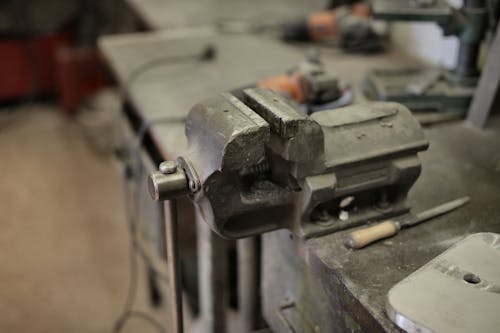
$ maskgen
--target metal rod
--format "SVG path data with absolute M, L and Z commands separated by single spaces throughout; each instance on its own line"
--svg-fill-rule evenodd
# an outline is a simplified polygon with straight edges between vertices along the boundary
M 240 332 L 251 332 L 255 330 L 258 322 L 258 298 L 259 294 L 258 289 L 258 237 L 248 237 L 248 238 L 237 240 L 238 262 L 238 296 L 241 321 Z
M 470 201 L 470 197 L 466 196 L 446 203 L 416 214 L 414 218 L 400 223 L 400 227 L 403 228 L 411 227 L 418 224 L 447 213 L 452 211 L 466 204 Z
M 178 239 L 178 224 L 176 199 L 170 199 L 168 209 L 169 207 L 168 217 L 165 221 L 166 240 L 168 272 L 170 289 L 171 310 L 172 332 L 177 333 L 182 333 L 183 331 L 182 291 L 181 270 L 180 263 L 180 259 Z

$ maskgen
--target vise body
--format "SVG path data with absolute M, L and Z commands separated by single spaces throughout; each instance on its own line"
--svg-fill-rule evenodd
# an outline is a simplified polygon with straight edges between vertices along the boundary
M 429 145 L 420 126 L 406 107 L 396 103 L 379 102 L 319 112 L 309 116 L 302 113 L 292 102 L 268 89 L 247 89 L 239 98 L 227 93 L 206 100 L 193 107 L 186 120 L 186 134 L 189 144 L 187 153 L 177 159 L 177 168 L 152 174 L 149 180 L 150 190 L 156 199 L 163 200 L 189 193 L 206 222 L 222 237 L 233 239 L 247 237 L 282 228 L 289 228 L 298 238 L 309 238 L 349 228 L 373 220 L 406 213 L 409 209 L 406 203 L 407 193 L 420 174 L 421 166 L 417 153 L 426 149 Z

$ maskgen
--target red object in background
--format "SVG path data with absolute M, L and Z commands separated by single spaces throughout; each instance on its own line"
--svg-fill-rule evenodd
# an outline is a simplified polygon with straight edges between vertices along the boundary
M 33 37 L 21 37 L 17 38 L 7 37 L 0 38 L 0 101 L 5 100 L 16 99 L 46 94 L 56 93 L 57 87 L 55 73 L 55 54 L 58 49 L 69 43 L 70 37 L 68 33 L 60 33 L 56 35 Z
M 70 114 L 75 112 L 84 98 L 94 93 L 104 86 L 106 82 L 106 77 L 103 63 L 97 50 L 93 47 L 81 47 L 77 48 L 66 48 L 62 49 L 57 52 L 57 76 L 59 84 L 60 103 L 63 110 Z
M 0 37 L 0 102 L 4 101 L 34 97 L 45 95 L 59 95 L 60 104 L 63 110 L 68 113 L 75 112 L 82 100 L 104 86 L 106 82 L 106 77 L 103 63 L 95 47 L 81 47 L 73 48 L 69 47 L 71 40 L 71 33 L 61 32 L 54 35 L 34 37 Z

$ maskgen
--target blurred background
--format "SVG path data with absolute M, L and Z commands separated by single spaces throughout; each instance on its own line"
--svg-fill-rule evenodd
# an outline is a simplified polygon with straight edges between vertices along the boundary
M 105 57 L 98 48 L 98 42 L 102 36 L 170 31 L 189 28 L 215 28 L 232 34 L 247 33 L 262 35 L 282 43 L 283 23 L 329 8 L 331 2 L 320 0 L 257 0 L 0 0 L 0 263 L 0 332 L 109 332 L 121 330 L 125 332 L 161 332 L 154 324 L 133 317 L 119 330 L 116 325 L 131 301 L 131 287 L 135 309 L 145 311 L 161 322 L 165 321 L 165 308 L 155 305 L 155 290 L 164 288 L 164 282 L 151 283 L 144 261 L 157 259 L 131 259 L 131 239 L 128 219 L 130 208 L 124 167 L 118 160 L 121 137 L 116 125 L 123 103 L 121 93 L 126 94 L 117 82 Z M 384 51 L 393 50 L 431 66 L 455 67 L 458 51 L 458 38 L 444 36 L 442 29 L 432 22 L 393 23 L 379 22 L 373 28 L 384 50 L 377 46 L 353 51 L 356 57 L 363 57 L 366 63 Z M 349 54 L 349 47 L 343 47 L 336 41 L 318 46 L 324 54 Z M 292 46 L 304 54 L 309 52 L 308 46 L 300 43 Z M 453 6 L 461 7 L 461 0 L 449 0 Z M 135 276 L 129 273 L 139 264 Z

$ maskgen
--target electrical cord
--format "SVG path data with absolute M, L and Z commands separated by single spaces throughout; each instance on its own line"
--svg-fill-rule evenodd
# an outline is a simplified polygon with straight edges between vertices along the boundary
M 145 170 L 141 157 L 141 147 L 147 132 L 151 126 L 164 123 L 183 123 L 186 119 L 183 117 L 163 117 L 152 120 L 148 122 L 144 122 L 138 132 L 137 140 L 133 149 L 133 170 L 135 170 L 135 176 L 134 183 L 137 184 L 141 181 L 141 177 Z M 134 229 L 134 238 L 135 248 L 137 252 L 156 275 L 166 281 L 168 281 L 167 276 L 157 269 L 153 263 L 153 261 L 147 253 L 141 242 L 137 238 L 137 224 Z M 131 214 L 134 218 L 135 223 L 139 222 L 141 209 L 140 204 L 141 194 L 140 187 L 136 186 L 133 192 L 133 197 L 131 207 L 134 207 L 133 212 Z
M 132 310 L 136 298 L 138 286 L 138 264 L 136 255 L 137 249 L 136 232 L 137 226 L 135 217 L 129 209 L 127 214 L 129 237 L 130 259 L 129 285 L 125 303 L 121 314 L 113 326 L 113 333 L 119 333 L 123 328 L 128 320 L 135 316 L 136 317 L 141 318 L 157 328 L 158 332 L 166 332 L 161 325 L 158 326 L 159 323 L 148 315 L 144 313 L 136 311 Z M 126 194 L 126 200 L 125 205 L 127 209 L 129 208 L 128 192 Z M 137 315 L 140 313 L 141 316 Z
M 146 321 L 160 333 L 167 333 L 167 331 L 161 323 L 153 317 L 144 312 L 132 310 L 137 295 L 138 285 L 138 264 L 136 255 L 138 250 L 137 246 L 139 243 L 136 238 L 137 232 L 137 227 L 136 220 L 132 219 L 129 219 L 130 256 L 130 274 L 129 286 L 125 303 L 122 313 L 115 323 L 112 333 L 120 333 L 127 321 L 135 317 Z
M 135 248 L 131 241 L 130 256 L 130 277 L 129 288 L 126 300 L 122 314 L 116 322 L 113 328 L 113 333 L 119 333 L 123 328 L 128 320 L 134 317 L 142 319 L 150 323 L 157 331 L 162 333 L 166 333 L 167 331 L 160 322 L 153 317 L 143 312 L 139 311 L 131 310 L 133 306 L 137 294 L 138 280 L 138 267 Z
M 141 195 L 140 187 L 137 186 L 144 171 L 144 166 L 141 162 L 140 150 L 148 129 L 153 125 L 160 123 L 169 123 L 183 121 L 183 119 L 166 117 L 156 119 L 152 121 L 143 123 L 138 132 L 137 141 L 133 144 L 134 156 L 132 163 L 134 164 L 133 169 L 135 170 L 132 181 L 135 186 L 131 189 L 132 193 L 131 203 L 127 198 L 126 208 L 132 207 L 127 212 L 129 228 L 130 248 L 130 273 L 129 289 L 127 295 L 125 304 L 121 314 L 114 324 L 113 333 L 119 333 L 123 328 L 128 320 L 134 317 L 140 318 L 147 321 L 152 325 L 160 332 L 166 332 L 163 326 L 156 320 L 148 314 L 141 312 L 132 310 L 138 290 L 138 265 L 136 255 L 139 255 L 145 262 L 149 269 L 153 271 L 155 275 L 163 280 L 168 281 L 168 277 L 156 268 L 146 251 L 137 237 L 138 229 L 138 224 L 140 217 L 140 203 Z M 129 195 L 127 192 L 126 196 L 128 199 Z
M 173 62 L 196 61 L 206 61 L 214 59 L 216 55 L 216 48 L 212 45 L 206 45 L 200 53 L 192 55 L 169 55 L 156 58 L 145 63 L 134 69 L 129 75 L 123 86 L 127 88 L 143 74 L 151 70 Z M 147 131 L 152 125 L 160 123 L 183 123 L 186 117 L 161 117 L 142 124 L 137 135 L 137 142 L 131 144 L 133 151 L 132 168 L 136 173 L 139 178 L 143 171 L 143 166 L 141 162 L 140 149 L 144 140 Z M 134 247 L 138 253 L 146 263 L 157 275 L 163 279 L 167 279 L 165 275 L 154 266 L 153 262 L 141 244 L 137 239 L 134 231 L 133 237 Z M 128 214 L 137 220 L 139 217 L 140 204 L 139 203 L 140 195 L 139 190 L 135 190 L 132 204 L 129 206 L 134 207 L 133 211 Z M 120 117 L 119 113 L 116 120 Z M 137 177 L 135 180 L 138 181 Z
M 167 64 L 186 62 L 193 61 L 208 61 L 214 59 L 216 56 L 216 48 L 212 45 L 206 45 L 200 53 L 193 54 L 189 55 L 171 55 L 161 56 L 148 61 L 143 64 L 132 70 L 125 82 L 124 86 L 128 89 L 134 81 L 136 81 L 140 76 L 149 71 L 157 68 Z
M 143 312 L 135 311 L 131 311 L 127 313 L 128 318 L 136 317 L 144 320 L 150 323 L 152 325 L 151 326 L 155 327 L 157 331 L 163 333 L 167 333 L 167 331 L 160 322 L 153 317 Z
M 166 332 L 163 326 L 148 314 L 132 310 L 137 292 L 137 282 L 138 268 L 136 254 L 139 254 L 149 268 L 159 277 L 163 280 L 168 281 L 167 277 L 157 269 L 141 243 L 137 238 L 137 226 L 140 216 L 140 187 L 137 186 L 144 171 L 144 166 L 141 162 L 140 150 L 148 130 L 152 125 L 160 123 L 174 123 L 178 122 L 183 123 L 186 118 L 164 117 L 143 123 L 139 129 L 136 142 L 131 144 L 133 148 L 133 157 L 131 162 L 134 173 L 132 181 L 135 185 L 132 191 L 132 203 L 125 206 L 133 209 L 128 212 L 129 220 L 130 244 L 131 251 L 130 260 L 130 277 L 129 288 L 125 304 L 122 313 L 115 323 L 113 333 L 119 333 L 128 320 L 133 317 L 137 317 L 147 321 L 152 325 L 160 332 Z M 209 60 L 215 58 L 215 48 L 210 45 L 205 47 L 201 53 L 190 56 L 174 56 L 170 55 L 151 60 L 133 70 L 123 86 L 127 89 L 144 73 L 161 66 L 165 64 L 193 60 Z
M 129 196 L 128 189 L 126 194 L 127 200 L 126 204 L 129 228 L 130 248 L 130 276 L 129 287 L 124 307 L 113 328 L 113 333 L 119 333 L 123 328 L 128 320 L 134 317 L 142 319 L 148 322 L 155 327 L 158 332 L 167 332 L 164 326 L 154 318 L 146 313 L 133 310 L 138 288 L 138 269 L 137 254 L 143 259 L 148 267 L 159 277 L 168 282 L 168 277 L 158 270 L 137 237 L 140 214 L 140 203 L 141 195 L 140 187 L 136 185 L 141 181 L 141 177 L 145 169 L 141 159 L 141 147 L 148 130 L 153 125 L 161 123 L 183 123 L 186 117 L 162 117 L 142 123 L 137 135 L 137 141 L 131 144 L 133 151 L 133 155 L 131 163 L 134 171 L 132 181 L 133 185 L 131 197 L 132 203 L 128 202 Z M 216 57 L 216 49 L 211 45 L 207 45 L 200 53 L 192 55 L 170 55 L 157 58 L 147 62 L 133 70 L 129 75 L 123 87 L 127 89 L 142 75 L 146 72 L 164 65 L 177 62 L 192 61 L 207 61 Z
M 124 307 L 122 313 L 116 322 L 113 328 L 113 332 L 116 333 L 120 332 L 123 327 L 130 316 L 129 317 L 130 310 L 134 304 L 137 291 L 137 280 L 138 276 L 137 271 L 137 262 L 134 247 L 134 243 L 132 239 L 132 234 L 130 234 L 130 259 L 129 288 L 126 299 Z

